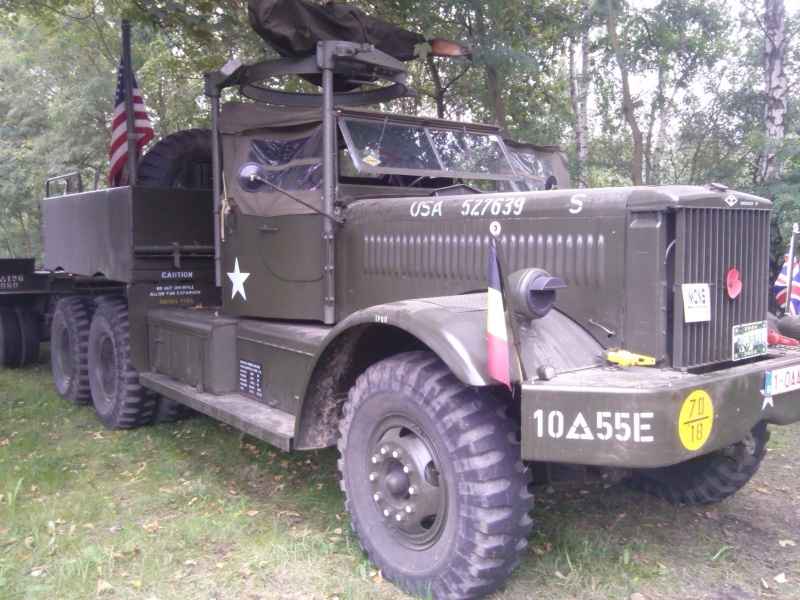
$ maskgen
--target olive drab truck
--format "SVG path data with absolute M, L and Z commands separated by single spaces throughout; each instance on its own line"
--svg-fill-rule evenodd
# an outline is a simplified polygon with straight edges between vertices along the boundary
M 286 451 L 339 446 L 342 490 L 360 543 L 383 576 L 408 592 L 440 598 L 476 598 L 501 586 L 517 564 L 531 529 L 529 483 L 561 465 L 578 467 L 674 502 L 703 504 L 720 501 L 748 483 L 764 456 L 769 426 L 800 421 L 800 353 L 767 344 L 767 296 L 770 201 L 717 185 L 570 189 L 559 154 L 505 141 L 495 126 L 370 110 L 364 106 L 408 95 L 404 63 L 368 43 L 322 39 L 307 56 L 287 56 L 254 64 L 233 61 L 205 77 L 213 130 L 180 132 L 161 141 L 144 157 L 136 185 L 48 197 L 43 202 L 46 271 L 80 278 L 80 285 L 59 293 L 49 319 L 53 376 L 58 393 L 75 403 L 91 404 L 105 427 L 128 428 L 175 420 L 194 409 Z M 487 280 L 493 238 L 501 258 L 510 387 L 488 375 Z M 272 80 L 295 74 L 321 85 L 318 93 L 301 94 L 270 87 Z M 222 103 L 227 88 L 236 88 L 246 100 Z

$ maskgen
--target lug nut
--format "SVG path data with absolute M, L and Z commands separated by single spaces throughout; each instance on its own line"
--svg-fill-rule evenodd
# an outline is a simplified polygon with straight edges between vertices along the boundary
M 401 521 L 402 521 L 404 517 L 403 516 L 401 513 L 397 513 L 395 516 L 396 521 L 400 522 Z
M 403 466 L 403 472 L 407 474 L 411 473 L 412 469 L 409 466 L 405 465 L 407 466 Z
M 391 511 L 388 509 L 384 509 L 383 513 L 385 517 L 390 517 Z
M 376 502 L 380 500 L 381 498 L 381 494 L 380 492 L 376 492 L 373 496 L 373 498 Z
M 374 455 L 372 458 L 372 463 L 376 464 L 380 462 L 382 459 L 383 458 L 379 455 Z
M 392 456 L 395 458 L 398 458 L 400 454 L 399 452 L 395 450 L 395 451 L 392 452 Z
M 407 505 L 405 508 L 405 512 L 409 514 L 413 512 L 414 510 L 412 505 Z
M 381 447 L 380 452 L 381 454 L 385 455 L 387 452 L 388 451 L 386 447 L 384 446 L 385 447 Z
M 416 487 L 416 486 L 411 485 L 408 489 L 408 494 L 411 495 L 415 494 L 418 491 Z
M 374 481 L 376 477 L 375 473 L 370 473 L 369 475 L 369 479 L 370 481 Z

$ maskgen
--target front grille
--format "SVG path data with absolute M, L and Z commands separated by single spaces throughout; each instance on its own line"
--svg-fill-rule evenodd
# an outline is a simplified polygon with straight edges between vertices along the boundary
M 673 343 L 673 366 L 681 369 L 732 360 L 732 328 L 737 325 L 765 320 L 767 312 L 769 230 L 769 210 L 757 210 L 709 208 L 682 209 L 676 214 Z M 711 321 L 684 324 L 681 287 L 682 283 L 708 283 L 711 297 Z M 743 286 L 740 295 L 734 299 L 729 298 L 726 289 L 726 275 L 733 268 L 738 269 Z

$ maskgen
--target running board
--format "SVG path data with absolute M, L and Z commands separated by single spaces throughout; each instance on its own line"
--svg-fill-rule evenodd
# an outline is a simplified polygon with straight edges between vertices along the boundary
M 280 410 L 275 409 L 237 393 L 218 395 L 205 392 L 198 392 L 196 388 L 166 375 L 149 372 L 139 374 L 141 384 L 165 396 L 239 429 L 250 435 L 267 442 L 285 451 L 291 450 L 295 426 L 295 416 Z

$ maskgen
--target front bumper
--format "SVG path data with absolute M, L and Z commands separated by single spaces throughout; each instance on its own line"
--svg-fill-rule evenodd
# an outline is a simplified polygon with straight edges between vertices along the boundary
M 781 392 L 796 377 L 800 382 L 800 353 L 792 351 L 770 355 L 767 359 L 700 375 L 649 367 L 607 368 L 600 367 L 560 374 L 551 381 L 522 382 L 521 391 L 522 433 L 522 458 L 527 460 L 631 468 L 651 468 L 671 465 L 740 441 L 756 423 L 763 419 L 770 423 L 784 425 L 800 421 L 800 390 Z M 779 394 L 770 396 L 764 392 L 767 373 L 780 374 L 787 385 L 772 385 Z

